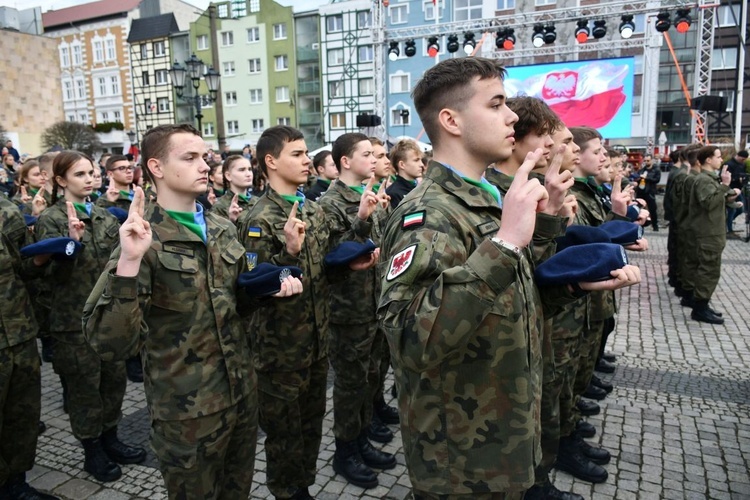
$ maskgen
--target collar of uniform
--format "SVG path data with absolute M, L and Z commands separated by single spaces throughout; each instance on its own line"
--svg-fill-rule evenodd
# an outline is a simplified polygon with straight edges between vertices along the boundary
M 158 240 L 162 243 L 172 241 L 194 242 L 202 244 L 209 244 L 211 240 L 215 240 L 227 228 L 218 222 L 219 217 L 214 217 L 210 213 L 204 212 L 204 218 L 206 222 L 207 236 L 207 241 L 205 242 L 196 234 L 167 214 L 166 210 L 156 203 L 147 205 L 144 218 L 151 223 L 152 232 L 156 234 Z
M 504 196 L 507 193 L 514 178 L 502 172 L 491 166 L 486 169 L 484 176 L 487 180 L 498 188 Z
M 334 190 L 340 193 L 343 198 L 347 201 L 353 203 L 360 203 L 361 195 L 355 191 L 349 188 L 345 183 L 338 179 L 330 186 L 329 190 Z
M 489 207 L 500 208 L 496 201 L 488 191 L 472 185 L 461 178 L 456 172 L 439 162 L 431 160 L 428 166 L 423 182 L 430 181 L 439 185 L 449 193 L 457 197 L 466 205 L 473 207 Z
M 590 184 L 591 177 L 582 178 L 574 177 L 574 185 L 570 188 L 573 190 L 583 191 L 587 191 L 592 193 L 596 193 L 596 189 Z
M 80 221 L 81 220 L 97 220 L 102 218 L 101 213 L 100 215 L 96 209 L 96 205 L 92 204 L 91 214 L 89 215 L 76 209 L 76 213 Z M 56 203 L 55 206 L 65 217 L 67 220 L 67 201 L 64 197 L 60 197 Z
M 266 191 L 263 196 L 267 197 L 271 201 L 272 201 L 288 216 L 290 212 L 292 205 L 289 201 L 286 200 L 274 189 L 269 184 Z M 308 199 L 304 204 L 298 206 L 298 212 L 303 214 L 307 212 L 307 208 L 309 201 Z

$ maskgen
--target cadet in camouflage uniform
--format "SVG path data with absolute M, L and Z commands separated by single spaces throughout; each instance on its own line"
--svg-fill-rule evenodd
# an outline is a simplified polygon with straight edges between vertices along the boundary
M 151 444 L 158 458 L 170 499 L 207 498 L 247 499 L 252 482 L 257 432 L 257 392 L 248 341 L 239 313 L 251 314 L 251 301 L 236 286 L 238 275 L 246 269 L 244 249 L 236 238 L 236 228 L 225 219 L 203 212 L 194 200 L 206 190 L 208 167 L 202 159 L 206 145 L 192 125 L 162 125 L 149 130 L 142 139 L 142 152 L 147 172 L 156 184 L 160 197 L 144 211 L 143 192 L 138 188 L 127 221 L 120 227 L 121 247 L 112 256 L 86 304 L 83 317 L 87 339 L 103 360 L 124 359 L 142 350 L 144 362 L 146 400 L 152 420 Z M 301 291 L 300 281 L 289 278 L 282 284 L 281 296 Z
M 57 201 L 53 195 L 53 205 L 42 213 L 35 227 L 37 241 L 59 237 L 70 237 L 82 242 L 83 248 L 72 260 L 52 260 L 46 269 L 46 277 L 53 284 L 50 317 L 50 331 L 55 341 L 53 364 L 56 373 L 60 375 L 67 389 L 69 418 L 73 435 L 82 442 L 85 453 L 84 469 L 100 481 L 114 481 L 121 476 L 120 464 L 140 463 L 147 457 L 144 450 L 127 446 L 120 442 L 117 436 L 117 426 L 121 418 L 121 408 L 126 386 L 125 366 L 123 362 L 101 361 L 85 341 L 81 326 L 81 310 L 118 240 L 118 220 L 104 209 L 85 202 L 92 189 L 94 165 L 90 158 L 78 152 L 68 151 L 56 156 L 53 163 L 54 183 L 53 193 L 64 190 L 64 198 Z
M 51 500 L 57 498 L 38 492 L 27 484 L 25 475 L 34 465 L 41 401 L 40 361 L 36 343 L 37 327 L 30 298 L 26 291 L 22 278 L 33 277 L 38 272 L 30 261 L 21 261 L 18 249 L 27 242 L 29 234 L 20 211 L 13 203 L 0 197 L 0 285 L 4 291 L 3 299 L 0 303 L 0 391 L 0 498 L 6 499 Z
M 96 199 L 95 204 L 100 207 L 105 208 L 117 207 L 128 212 L 133 196 L 132 187 L 135 169 L 130 163 L 126 156 L 122 155 L 111 155 L 107 160 L 105 166 L 109 181 L 107 190 L 103 195 Z
M 366 271 L 354 274 L 344 282 L 331 284 L 330 303 L 331 361 L 335 371 L 333 396 L 334 412 L 334 433 L 336 440 L 336 451 L 333 464 L 334 470 L 353 484 L 366 488 L 378 486 L 377 476 L 370 468 L 387 469 L 395 467 L 396 461 L 393 455 L 376 450 L 369 441 L 367 431 L 373 412 L 372 372 L 370 367 L 378 324 L 376 320 L 377 299 L 375 295 L 379 273 L 374 267 Z M 330 231 L 330 248 L 334 248 L 344 241 L 362 241 L 374 235 L 381 222 L 379 218 L 384 212 L 375 209 L 385 198 L 385 190 L 382 186 L 378 195 L 371 191 L 376 181 L 374 174 L 376 162 L 371 144 L 366 135 L 349 133 L 341 136 L 333 143 L 332 154 L 340 175 L 320 199 Z M 363 181 L 368 181 L 367 187 L 362 187 Z
M 541 301 L 533 281 L 532 232 L 548 237 L 558 233 L 561 221 L 552 219 L 536 228 L 537 212 L 546 206 L 548 194 L 538 181 L 527 177 L 542 153 L 539 149 L 528 156 L 502 201 L 497 190 L 482 177 L 487 165 L 509 157 L 513 147 L 513 125 L 518 117 L 505 106 L 502 79 L 506 71 L 495 61 L 477 57 L 446 60 L 428 70 L 413 91 L 414 103 L 434 148 L 434 157 L 421 184 L 391 213 L 381 248 L 389 263 L 378 311 L 388 338 L 397 381 L 404 451 L 416 499 L 449 496 L 472 498 L 521 498 L 534 481 L 534 468 L 540 458 L 539 439 Z M 572 300 L 571 290 L 561 287 L 545 291 L 548 302 L 561 305 Z M 637 281 L 637 270 L 623 268 L 616 279 L 594 285 L 600 287 Z
M 253 183 L 253 171 L 249 160 L 239 155 L 231 155 L 225 160 L 222 171 L 225 191 L 223 195 L 217 199 L 210 209 L 211 212 L 228 219 L 235 223 L 241 212 L 250 208 L 255 202 L 257 198 L 250 194 Z
M 719 282 L 721 270 L 721 256 L 726 243 L 726 204 L 734 200 L 740 193 L 739 189 L 729 187 L 731 183 L 731 174 L 725 165 L 722 169 L 723 160 L 720 149 L 715 146 L 704 146 L 697 151 L 697 160 L 700 164 L 700 173 L 694 176 L 691 183 L 686 182 L 685 187 L 690 190 L 685 191 L 688 209 L 687 223 L 680 230 L 684 230 L 686 246 L 683 250 L 686 254 L 694 256 L 687 261 L 685 274 L 690 277 L 692 293 L 692 308 L 691 318 L 697 321 L 723 325 L 724 319 L 709 307 L 709 302 Z

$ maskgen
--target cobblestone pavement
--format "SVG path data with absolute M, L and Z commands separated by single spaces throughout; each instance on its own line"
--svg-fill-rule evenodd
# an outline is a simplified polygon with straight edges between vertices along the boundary
M 601 405 L 601 414 L 589 420 L 600 430 L 593 440 L 609 449 L 613 454 L 607 483 L 593 486 L 560 472 L 552 480 L 561 489 L 574 491 L 589 499 L 750 499 L 750 335 L 747 330 L 750 319 L 750 243 L 730 239 L 724 253 L 722 279 L 712 305 L 725 313 L 726 325 L 716 326 L 692 322 L 666 284 L 666 229 L 658 233 L 647 230 L 651 248 L 647 254 L 630 256 L 641 267 L 643 283 L 622 293 L 616 334 L 610 337 L 609 348 L 618 355 L 617 370 L 612 376 L 601 376 L 615 384 L 615 390 Z M 49 429 L 40 438 L 36 466 L 29 476 L 34 486 L 68 499 L 101 499 L 124 500 L 142 498 L 153 500 L 167 498 L 152 452 L 144 465 L 124 466 L 121 480 L 103 485 L 82 470 L 83 454 L 80 444 L 70 434 L 67 416 L 63 413 L 59 381 L 48 364 L 43 365 L 43 418 Z M 349 485 L 333 472 L 331 463 L 333 454 L 331 387 L 317 479 L 310 492 L 320 499 L 355 498 L 408 498 L 410 485 L 400 448 L 400 434 L 385 450 L 397 454 L 399 464 L 395 469 L 380 473 L 380 487 L 366 491 Z M 120 434 L 127 442 L 147 446 L 149 425 L 142 385 L 129 383 Z M 252 498 L 270 498 L 265 482 L 265 455 L 260 436 Z

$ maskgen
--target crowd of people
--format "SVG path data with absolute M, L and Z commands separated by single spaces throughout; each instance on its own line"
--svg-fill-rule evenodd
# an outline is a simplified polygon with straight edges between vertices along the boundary
M 276 498 L 309 499 L 322 437 L 329 366 L 333 368 L 334 472 L 365 490 L 379 485 L 377 471 L 395 468 L 397 459 L 377 446 L 395 438 L 391 426 L 400 425 L 405 459 L 415 498 L 579 499 L 580 495 L 558 490 L 549 479 L 553 467 L 595 484 L 607 481 L 610 452 L 586 441 L 599 431 L 584 418 L 601 411 L 596 402 L 614 389 L 594 372 L 613 373 L 615 357 L 603 350 L 616 322 L 615 290 L 640 283 L 640 269 L 628 263 L 626 252 L 648 251 L 643 225 L 658 231 L 656 192 L 661 173 L 649 156 L 632 176 L 623 154 L 607 147 L 595 128 L 566 126 L 543 101 L 530 97 L 505 98 L 503 67 L 497 61 L 476 57 L 445 60 L 426 72 L 413 91 L 414 103 L 434 150 L 428 156 L 410 139 L 388 147 L 378 138 L 347 132 L 311 160 L 302 132 L 286 125 L 265 129 L 253 151 L 213 153 L 191 125 L 162 125 L 149 130 L 142 139 L 139 166 L 125 155 L 105 155 L 97 162 L 75 150 L 45 154 L 20 165 L 11 150 L 0 205 L 6 299 L 2 304 L 1 367 L 0 498 L 53 499 L 26 483 L 40 431 L 40 362 L 36 338 L 60 379 L 72 433 L 83 447 L 83 468 L 102 483 L 122 477 L 121 465 L 143 463 L 146 451 L 120 441 L 117 431 L 127 380 L 143 381 L 151 422 L 151 440 L 170 499 L 247 498 L 252 485 L 258 427 L 265 431 L 266 485 Z M 716 146 L 691 146 L 676 151 L 665 197 L 665 217 L 669 224 L 669 281 L 697 321 L 723 322 L 709 302 L 718 281 L 727 215 L 742 206 L 726 169 Z M 386 404 L 384 380 L 392 366 L 399 409 Z

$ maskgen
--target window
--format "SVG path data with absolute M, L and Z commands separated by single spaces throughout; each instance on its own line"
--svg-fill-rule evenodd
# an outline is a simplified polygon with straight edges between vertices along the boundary
M 390 75 L 390 93 L 402 93 L 410 91 L 410 73 L 398 73 Z
M 482 0 L 456 0 L 454 3 L 454 21 L 462 21 L 478 19 L 482 19 Z M 547 0 L 540 0 L 543 1 Z
M 346 113 L 332 113 L 330 116 L 330 124 L 332 129 L 341 128 L 346 128 Z
M 82 113 L 78 116 L 80 117 L 80 122 L 83 123 L 87 124 L 89 120 L 88 117 L 87 113 Z
M 276 102 L 289 102 L 290 98 L 289 87 L 287 86 L 276 87 Z
M 332 15 L 326 17 L 326 28 L 328 33 L 339 32 L 343 30 L 343 15 Z
M 262 89 L 250 89 L 250 103 L 253 104 L 262 104 Z
M 425 0 L 423 4 L 423 9 L 425 17 L 425 20 L 435 20 L 435 3 L 431 0 Z M 444 16 L 444 12 L 443 5 L 440 5 L 439 14 L 441 20 Z
M 83 99 L 86 97 L 85 82 L 83 79 L 76 79 L 75 83 L 76 89 L 77 98 L 79 99 Z
M 120 96 L 119 76 L 111 76 L 110 78 L 111 92 L 112 90 L 111 95 L 116 96 Z
M 150 99 L 145 99 L 144 102 L 144 110 L 145 114 L 150 114 L 154 112 L 156 108 L 156 105 L 152 103 Z
M 69 101 L 74 99 L 73 86 L 73 82 L 68 80 L 63 83 L 64 91 L 64 99 L 65 101 Z
M 60 54 L 61 66 L 64 67 L 69 67 L 70 65 L 70 52 L 68 47 L 61 47 L 60 50 Z
M 147 59 L 148 57 L 148 47 L 146 43 L 140 45 L 140 58 L 143 59 Z
M 214 136 L 214 124 L 211 122 L 207 122 L 202 124 L 203 132 L 202 130 L 204 138 L 205 137 L 209 137 Z
M 396 109 L 391 109 L 391 124 L 394 126 L 405 126 L 410 125 L 411 114 L 409 110 L 404 108 L 400 108 Z
M 114 111 L 113 114 L 113 120 L 116 122 L 122 122 L 121 116 L 121 112 L 119 111 Z
M 249 2 L 249 6 L 250 12 L 255 13 L 260 11 L 260 0 L 250 0 Z
M 343 49 L 330 49 L 327 53 L 328 65 L 330 66 L 343 65 L 344 61 L 344 54 Z
M 104 58 L 103 42 L 100 40 L 93 42 L 94 62 L 96 63 L 103 62 Z
M 287 34 L 286 23 L 273 24 L 273 40 L 282 40 L 287 38 Z
M 252 28 L 248 28 L 247 31 L 247 41 L 248 43 L 252 43 L 259 42 L 260 38 L 259 27 L 254 27 Z
M 237 104 L 237 95 L 236 91 L 232 91 L 228 92 L 225 92 L 225 104 L 228 106 L 232 106 Z
M 67 117 L 69 122 L 74 122 L 75 120 L 75 115 L 68 115 Z
M 231 31 L 225 31 L 220 33 L 221 37 L 221 42 L 222 46 L 226 47 L 228 46 L 232 46 L 234 42 L 233 39 L 233 32 Z
M 364 79 L 359 79 L 359 96 L 374 95 L 374 78 L 366 78 Z
M 497 0 L 497 10 L 507 10 L 514 9 L 515 7 L 515 0 Z
M 538 6 L 554 5 L 556 4 L 556 0 L 535 0 L 535 5 Z
M 157 85 L 164 85 L 169 83 L 168 76 L 168 71 L 166 70 L 156 70 L 155 73 L 155 81 Z
M 142 86 L 146 87 L 150 85 L 150 79 L 148 71 L 144 71 L 143 73 L 142 71 Z
M 641 112 L 641 96 L 639 95 L 635 95 L 634 93 L 633 98 L 633 108 L 632 113 L 635 114 L 640 114 Z
M 77 44 L 72 46 L 73 62 L 73 66 L 78 66 L 82 64 L 82 55 L 81 46 Z
M 389 9 L 391 24 L 402 24 L 407 23 L 408 19 L 408 4 L 402 4 L 398 5 L 390 5 Z
M 169 106 L 169 102 L 168 98 L 158 98 L 157 101 L 157 108 L 159 113 L 165 112 L 169 112 L 170 108 Z
M 643 54 L 637 54 L 635 55 L 634 56 L 634 74 L 637 75 L 642 75 L 643 73 Z
M 361 29 L 368 28 L 372 27 L 372 12 L 368 10 L 369 11 L 361 11 L 357 13 L 357 27 Z
M 277 71 L 281 71 L 288 70 L 288 56 L 286 55 L 279 55 L 281 56 L 276 56 L 274 57 L 275 63 L 275 70 Z
M 108 61 L 116 59 L 115 42 L 114 38 L 109 38 L 107 39 L 106 40 L 106 58 Z
M 645 33 L 646 18 L 645 14 L 635 14 L 633 20 L 635 27 L 634 34 L 641 33 Z
M 730 69 L 736 68 L 737 62 L 737 46 L 733 47 L 713 48 L 711 67 L 712 70 Z
M 238 18 L 243 17 L 247 15 L 247 8 L 245 0 L 232 0 L 231 4 L 232 16 L 234 18 Z
M 291 122 L 289 117 L 279 117 L 281 118 L 277 118 L 277 125 L 279 125 L 290 126 Z
M 331 98 L 344 97 L 344 83 L 340 81 L 333 82 L 329 82 L 329 97 Z
M 101 112 L 100 115 L 100 122 L 108 122 L 109 120 L 109 113 L 107 112 Z
M 261 62 L 260 58 L 256 58 L 254 59 L 249 59 L 248 62 L 248 72 L 252 74 L 256 74 L 261 72 Z
M 196 42 L 197 50 L 207 50 L 208 48 L 208 35 L 200 35 L 196 37 Z
M 735 4 L 733 5 L 723 5 L 719 6 L 715 16 L 715 25 L 719 27 L 736 26 L 739 24 L 740 14 L 740 4 Z
M 222 76 L 234 76 L 235 74 L 235 63 L 232 61 L 228 61 L 223 63 L 223 72 Z
M 226 4 L 220 4 L 222 5 L 218 5 L 217 14 L 218 18 L 225 18 L 229 17 L 229 6 Z
M 262 119 L 253 119 L 251 123 L 251 129 L 253 133 L 262 133 L 264 129 L 264 120 Z
M 153 47 L 154 57 L 161 57 L 165 55 L 166 54 L 165 49 L 165 45 L 163 41 L 153 42 Z
M 97 78 L 98 84 L 98 96 L 106 96 L 107 94 L 107 90 L 106 79 L 102 77 Z
M 361 63 L 372 62 L 374 59 L 374 50 L 372 45 L 362 46 L 358 47 L 358 61 Z
M 237 120 L 231 120 L 227 121 L 227 133 L 232 134 L 238 134 L 239 132 L 239 124 Z

